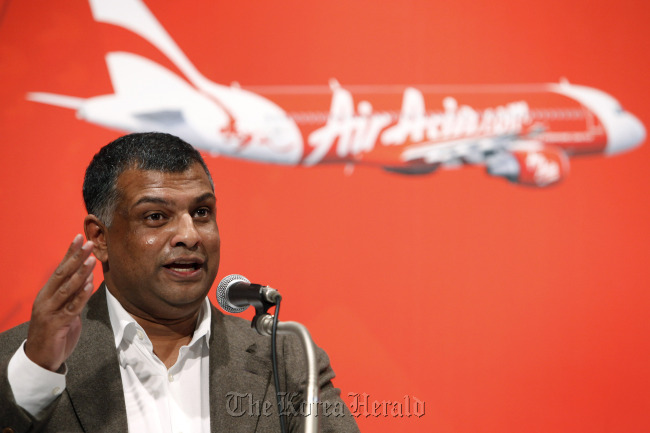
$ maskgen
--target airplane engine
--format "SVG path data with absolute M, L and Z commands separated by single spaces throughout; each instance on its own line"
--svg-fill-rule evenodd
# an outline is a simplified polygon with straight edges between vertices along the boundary
M 498 153 L 487 158 L 486 165 L 489 175 L 505 177 L 512 182 L 528 186 L 543 187 L 558 183 L 568 175 L 569 169 L 568 157 L 563 150 L 556 147 L 543 145 L 538 143 L 524 143 L 504 152 Z

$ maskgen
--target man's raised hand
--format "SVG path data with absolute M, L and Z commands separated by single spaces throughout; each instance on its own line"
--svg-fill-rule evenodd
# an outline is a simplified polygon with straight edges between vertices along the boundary
M 79 234 L 74 239 L 63 259 L 55 271 L 38 294 L 34 302 L 25 350 L 26 355 L 35 363 L 49 370 L 58 371 L 77 345 L 81 330 L 80 313 L 93 292 L 93 276 L 92 271 L 97 260 L 90 255 L 94 246 L 90 241 L 83 244 L 83 237 Z

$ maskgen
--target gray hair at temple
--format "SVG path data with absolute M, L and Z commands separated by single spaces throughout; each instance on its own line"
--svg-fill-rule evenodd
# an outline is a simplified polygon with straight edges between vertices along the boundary
M 132 169 L 160 171 L 170 173 L 181 173 L 188 169 L 195 163 L 200 163 L 208 177 L 214 192 L 214 184 L 210 173 L 199 152 L 183 140 L 170 134 L 155 132 L 146 133 L 135 133 L 123 136 L 102 147 L 89 164 L 86 170 L 83 185 L 83 196 L 87 212 L 96 216 L 109 228 L 112 223 L 112 219 L 120 194 L 116 187 L 118 178 L 125 170 Z

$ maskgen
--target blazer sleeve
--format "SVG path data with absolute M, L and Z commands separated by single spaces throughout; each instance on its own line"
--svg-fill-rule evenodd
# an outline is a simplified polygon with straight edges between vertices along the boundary
M 355 419 L 347 406 L 341 398 L 339 389 L 335 387 L 332 381 L 335 376 L 328 356 L 323 349 L 317 347 L 316 351 L 319 379 L 320 401 L 318 407 L 319 428 L 321 433 L 350 433 L 359 432 Z M 307 380 L 306 362 L 303 349 L 297 337 L 287 336 L 283 342 L 283 354 L 285 370 L 285 382 L 286 396 L 289 403 L 287 409 L 287 424 L 290 432 L 302 432 L 304 428 L 306 407 L 304 391 Z
M 11 358 L 27 336 L 27 323 L 0 334 L 0 431 L 12 431 L 16 433 L 24 433 L 39 429 L 39 422 L 16 403 L 8 378 L 8 365 Z M 49 410 L 44 414 L 47 419 Z M 55 406 L 54 402 L 51 406 Z

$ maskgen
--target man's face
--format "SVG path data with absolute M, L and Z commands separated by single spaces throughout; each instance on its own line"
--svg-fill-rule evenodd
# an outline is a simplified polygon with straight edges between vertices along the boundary
M 156 321 L 175 320 L 196 312 L 211 287 L 217 273 L 220 257 L 220 240 L 216 219 L 216 199 L 207 175 L 197 162 L 183 173 L 170 173 L 132 169 L 124 171 L 118 178 L 117 187 L 120 194 L 111 225 L 106 231 L 107 260 L 104 264 L 105 281 L 110 290 L 123 305 L 128 312 L 136 316 Z

